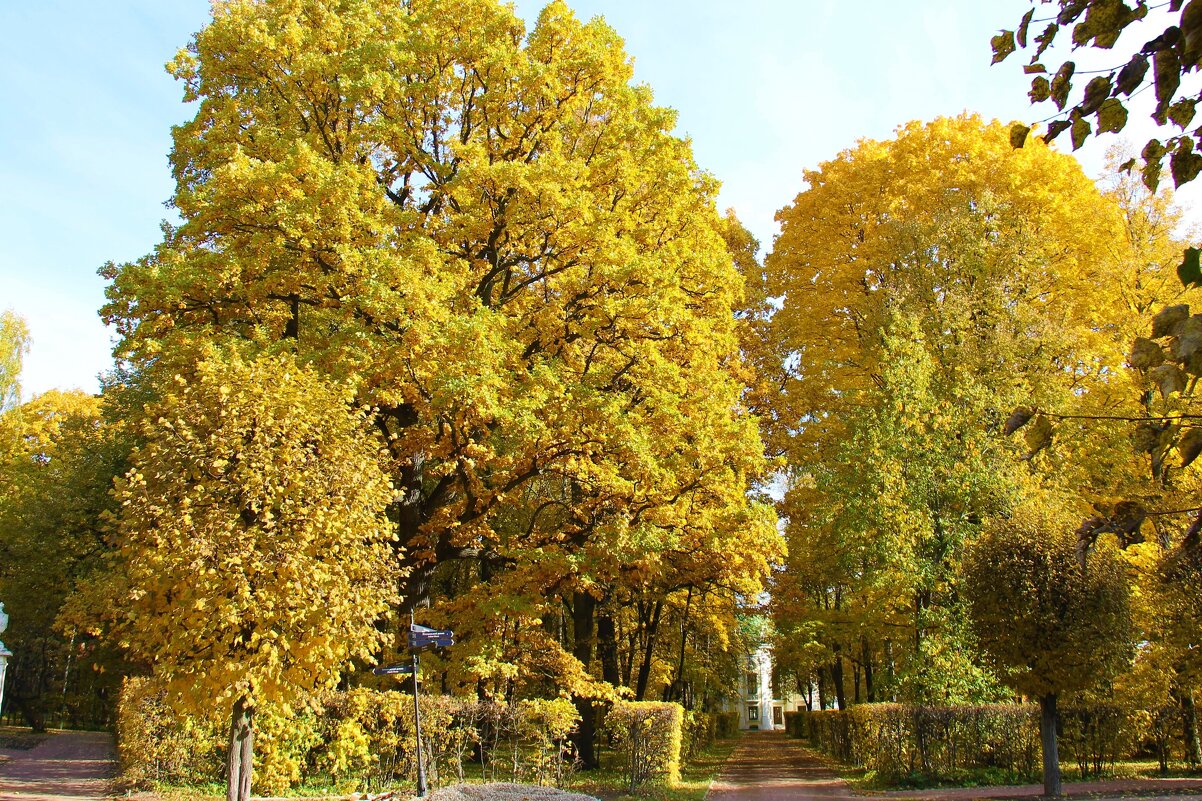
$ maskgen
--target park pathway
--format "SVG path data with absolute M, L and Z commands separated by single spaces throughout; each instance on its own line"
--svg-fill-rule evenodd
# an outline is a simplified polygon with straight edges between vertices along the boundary
M 798 741 L 787 737 L 783 732 L 747 732 L 709 790 L 705 801 L 806 801 L 811 798 L 832 801 L 855 798 L 854 792 L 836 774 L 803 748 Z
M 50 736 L 43 742 L 30 750 L 0 749 L 0 801 L 92 801 L 111 797 L 110 779 L 115 769 L 115 756 L 112 737 L 106 733 L 88 732 L 62 732 Z

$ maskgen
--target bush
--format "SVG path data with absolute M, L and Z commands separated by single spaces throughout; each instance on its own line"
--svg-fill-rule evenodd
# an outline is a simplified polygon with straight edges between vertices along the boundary
M 220 780 L 223 774 L 223 743 L 220 730 L 216 724 L 179 716 L 167 705 L 164 692 L 148 679 L 129 677 L 123 683 L 117 710 L 117 742 L 122 781 L 134 788 L 146 788 L 161 782 L 192 784 Z
M 1118 759 L 1132 750 L 1139 727 L 1129 725 L 1128 715 L 1119 706 L 1104 704 L 1093 704 L 1084 706 L 1070 706 L 1060 709 L 1062 758 L 1074 760 L 1082 777 L 1099 776 L 1105 770 L 1111 768 Z
M 345 790 L 389 788 L 416 781 L 412 694 L 359 688 L 321 695 L 300 708 L 263 707 L 256 714 L 255 782 L 260 791 L 278 795 L 305 781 L 332 782 Z M 538 783 L 562 782 L 574 759 L 567 741 L 579 721 L 578 711 L 567 699 L 529 700 L 507 705 L 423 694 L 420 699 L 422 708 L 423 760 L 431 788 L 464 780 L 464 764 L 479 751 L 487 778 Z M 228 724 L 197 720 L 168 708 L 164 695 L 147 679 L 127 679 L 118 706 L 118 746 L 124 780 L 133 787 L 146 787 L 156 783 L 193 785 L 222 779 Z
M 617 701 L 606 716 L 605 725 L 615 749 L 621 758 L 628 789 L 633 792 L 647 782 L 658 781 L 671 785 L 679 783 L 683 714 L 682 706 L 674 703 Z
M 739 729 L 739 714 L 736 712 L 718 712 L 714 713 L 715 723 L 715 736 L 719 739 L 729 739 L 738 735 Z
M 683 742 L 682 747 L 683 757 L 687 760 L 693 759 L 707 746 L 712 743 L 716 736 L 717 728 L 717 721 L 714 715 L 696 710 L 686 710 L 683 714 Z
M 870 770 L 883 780 L 894 782 L 905 777 L 918 775 L 930 780 L 951 779 L 970 769 L 991 768 L 1022 779 L 1034 776 L 1039 755 L 1038 712 L 1033 706 L 997 705 L 942 707 L 895 704 L 864 704 L 845 711 L 828 710 L 796 713 L 795 729 L 810 741 L 811 746 L 845 763 Z

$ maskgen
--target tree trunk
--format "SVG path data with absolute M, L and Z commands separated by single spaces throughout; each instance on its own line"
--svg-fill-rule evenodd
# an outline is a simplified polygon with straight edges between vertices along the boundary
M 1180 702 L 1183 731 L 1184 760 L 1191 766 L 1197 766 L 1202 760 L 1202 748 L 1199 741 L 1197 712 L 1192 692 L 1188 689 L 1183 687 L 1180 691 Z
M 862 641 L 862 656 L 866 697 L 868 702 L 872 703 L 876 701 L 872 653 L 867 638 L 863 636 Z
M 602 670 L 602 677 L 604 681 L 616 687 L 621 683 L 615 623 L 611 613 L 602 610 L 597 617 L 597 648 Z
M 575 592 L 572 611 L 574 640 L 573 654 L 581 663 L 587 673 L 592 659 L 594 636 L 594 615 L 596 604 L 595 598 L 587 593 Z M 596 717 L 593 699 L 576 696 L 573 701 L 581 719 L 573 738 L 582 767 L 592 769 L 598 766 L 597 757 L 594 746 L 596 727 Z
M 817 670 L 818 709 L 822 710 L 826 709 L 826 669 L 820 665 Z
M 233 707 L 227 767 L 227 801 L 250 801 L 253 763 L 254 715 L 254 708 L 249 698 L 243 695 L 235 703 Z
M 1040 728 L 1043 762 L 1043 775 L 1044 795 L 1050 797 L 1059 797 L 1061 793 L 1061 780 L 1057 744 L 1057 727 L 1058 721 L 1057 696 L 1054 692 L 1040 698 L 1041 715 L 1040 720 Z
M 645 645 L 641 663 L 639 668 L 635 690 L 635 701 L 644 701 L 650 675 L 657 632 L 663 606 L 663 601 L 659 599 L 655 604 L 647 623 L 645 631 Z
M 834 648 L 835 657 L 831 665 L 831 674 L 834 693 L 836 698 L 837 708 L 841 711 L 845 710 L 846 706 L 846 694 L 844 686 L 844 672 L 843 659 L 841 655 L 841 646 L 837 645 Z

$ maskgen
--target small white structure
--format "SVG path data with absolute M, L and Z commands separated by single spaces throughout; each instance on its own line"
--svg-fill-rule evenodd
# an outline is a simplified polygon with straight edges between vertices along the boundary
M 8 650 L 2 641 L 0 641 L 0 711 L 3 711 L 3 703 L 6 671 L 8 658 L 12 656 L 12 652 Z M 3 603 L 0 601 L 0 634 L 4 633 L 7 628 L 9 618 L 5 612 Z
M 778 683 L 773 681 L 773 661 L 771 649 L 766 645 L 761 645 L 755 652 L 747 656 L 739 679 L 737 708 L 740 718 L 740 728 L 744 730 L 771 730 L 784 728 L 784 712 L 805 708 L 801 697 L 793 693 L 784 693 L 776 690 Z

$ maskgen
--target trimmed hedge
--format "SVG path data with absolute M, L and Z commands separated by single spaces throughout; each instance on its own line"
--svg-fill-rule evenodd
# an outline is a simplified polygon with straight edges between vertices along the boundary
M 255 764 L 256 790 L 277 795 L 306 780 L 328 780 L 345 790 L 375 790 L 410 783 L 416 772 L 412 694 L 359 688 L 322 695 L 298 710 L 262 706 L 256 713 Z M 423 756 L 431 788 L 463 780 L 465 763 L 479 755 L 488 780 L 534 783 L 562 782 L 572 760 L 568 739 L 580 720 L 574 705 L 565 699 L 529 700 L 509 705 L 422 694 Z M 198 720 L 181 716 L 166 705 L 163 693 L 146 679 L 126 679 L 118 707 L 118 750 L 124 782 L 140 788 L 156 783 L 191 784 L 221 780 L 229 722 L 225 720 Z
M 628 789 L 632 792 L 648 782 L 661 782 L 668 785 L 679 784 L 683 720 L 683 707 L 675 703 L 618 701 L 612 706 L 605 719 L 605 727 L 620 758 Z
M 738 736 L 739 730 L 739 713 L 735 712 L 718 712 L 714 713 L 715 725 L 715 736 L 719 739 L 729 739 Z
M 1021 778 L 1034 777 L 1039 764 L 1038 710 L 1032 706 L 996 705 L 941 707 L 895 704 L 862 704 L 843 711 L 830 710 L 796 713 L 794 731 L 808 738 L 813 747 L 845 763 L 871 770 L 884 780 L 893 781 L 915 774 L 931 778 L 952 778 L 968 769 L 994 768 Z
M 888 782 L 911 776 L 922 776 L 928 779 L 953 779 L 969 770 L 996 769 L 1020 779 L 1036 779 L 1040 766 L 1039 710 L 1033 705 L 991 705 L 942 707 L 901 704 L 861 704 L 844 711 L 830 710 L 786 713 L 786 729 L 791 736 L 808 738 L 813 747 L 844 763 L 871 770 Z M 1123 755 L 1134 750 L 1143 728 L 1118 706 L 1097 704 L 1062 707 L 1060 711 L 1061 726 L 1059 744 L 1062 761 L 1075 763 L 1081 776 L 1099 775 Z

